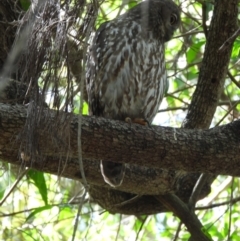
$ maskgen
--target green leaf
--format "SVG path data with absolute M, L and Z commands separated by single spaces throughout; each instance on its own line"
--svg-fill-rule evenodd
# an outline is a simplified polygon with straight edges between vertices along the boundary
M 198 42 L 192 45 L 191 48 L 190 47 L 186 54 L 187 61 L 189 64 L 195 62 L 196 62 L 198 54 L 199 54 L 201 48 L 205 43 L 205 41 L 202 41 Z
M 60 208 L 59 216 L 59 220 L 66 219 L 74 216 L 74 213 L 72 209 L 69 205 L 65 205 Z
M 0 200 L 3 198 L 5 191 L 6 190 L 1 187 L 0 194 Z
M 28 10 L 31 4 L 31 1 L 29 0 L 20 0 L 20 4 L 23 10 L 26 11 Z
M 128 4 L 129 9 L 133 8 L 135 6 L 140 2 L 137 1 L 129 1 Z
M 211 236 L 205 227 L 202 227 L 201 230 L 205 235 L 206 236 L 210 239 L 208 240 L 213 240 Z
M 34 184 L 38 189 L 40 194 L 41 195 L 43 200 L 46 206 L 48 203 L 48 195 L 46 183 L 44 176 L 45 175 L 41 172 L 33 170 L 29 170 L 28 175 L 29 178 L 33 180 Z
M 84 115 L 88 115 L 88 105 L 85 101 L 83 104 L 82 114 Z
M 234 58 L 238 58 L 240 54 L 240 40 L 236 39 L 236 42 L 235 40 L 234 45 L 232 51 L 231 57 Z

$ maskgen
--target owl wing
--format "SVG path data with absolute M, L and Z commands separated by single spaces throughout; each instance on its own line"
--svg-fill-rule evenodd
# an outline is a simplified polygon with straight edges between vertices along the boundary
M 106 43 L 104 43 L 107 37 L 108 33 L 106 26 L 109 22 L 104 22 L 99 28 L 96 32 L 89 50 L 89 55 L 87 61 L 86 87 L 87 89 L 88 96 L 89 110 L 89 114 L 91 115 L 102 116 L 104 108 L 104 106 L 99 100 L 99 88 L 100 83 L 99 79 L 101 79 L 102 71 L 103 59 L 106 46 Z M 113 51 L 109 50 L 109 56 L 111 55 Z

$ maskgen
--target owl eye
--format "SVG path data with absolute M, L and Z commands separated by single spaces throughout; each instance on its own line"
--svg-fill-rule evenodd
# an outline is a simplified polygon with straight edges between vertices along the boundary
M 170 18 L 170 24 L 172 25 L 176 24 L 178 19 L 176 14 L 172 14 Z

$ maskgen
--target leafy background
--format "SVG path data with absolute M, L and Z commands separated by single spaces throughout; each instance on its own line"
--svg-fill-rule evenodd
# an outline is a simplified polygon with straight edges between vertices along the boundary
M 85 197 L 80 216 L 77 215 L 79 203 L 82 199 L 83 187 L 79 182 L 56 176 L 31 170 L 19 171 L 19 167 L 9 164 L 1 163 L 1 170 L 0 195 L 1 203 L 0 208 L 1 240 L 71 240 L 76 217 L 79 219 L 75 240 L 171 240 L 188 240 L 189 234 L 178 218 L 171 213 L 163 213 L 155 215 L 135 217 L 117 214 L 113 215 L 108 213 L 90 200 L 89 196 Z M 180 29 L 172 40 L 166 44 L 166 56 L 169 84 L 168 92 L 154 121 L 156 125 L 180 127 L 184 118 L 197 82 L 198 75 L 203 56 L 206 39 L 202 23 L 202 2 L 181 0 L 176 2 L 182 10 L 182 23 Z M 240 234 L 239 202 L 239 178 L 223 176 L 219 176 L 212 185 L 212 191 L 210 195 L 197 203 L 197 214 L 207 231 L 211 236 L 213 240 L 233 240 L 239 240 Z M 239 117 L 240 105 L 240 95 L 239 58 L 240 40 L 238 38 L 234 44 L 228 74 L 226 78 L 224 91 L 221 96 L 217 110 L 212 121 L 211 127 L 228 123 Z M 119 1 L 109 0 L 103 2 L 100 7 L 96 23 L 96 29 L 102 23 L 111 19 L 137 4 L 140 1 Z M 207 16 L 207 26 L 210 23 L 213 9 L 212 1 L 206 1 L 205 15 Z M 78 114 L 80 99 L 79 93 L 74 98 L 74 112 Z M 66 88 L 66 76 L 63 69 L 60 81 L 62 88 Z M 20 0 L 24 12 L 29 8 L 29 0 Z M 87 103 L 83 104 L 83 114 L 87 114 Z M 54 104 L 49 94 L 48 105 Z M 63 90 L 60 94 L 62 99 L 66 98 Z M 74 8 L 75 1 L 71 1 L 71 7 Z M 39 85 L 44 85 L 39 77 Z

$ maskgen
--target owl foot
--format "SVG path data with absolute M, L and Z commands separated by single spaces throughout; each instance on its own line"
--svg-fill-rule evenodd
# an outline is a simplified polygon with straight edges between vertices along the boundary
M 136 123 L 141 125 L 148 126 L 146 125 L 150 126 L 148 121 L 145 119 L 141 118 L 137 118 L 131 119 L 130 117 L 126 117 L 125 120 L 125 122 L 132 124 L 130 123 Z
M 125 164 L 112 162 L 110 161 L 105 161 L 101 160 L 100 165 L 101 172 L 105 182 L 109 184 L 109 185 L 113 187 L 117 187 L 121 185 L 125 174 Z

